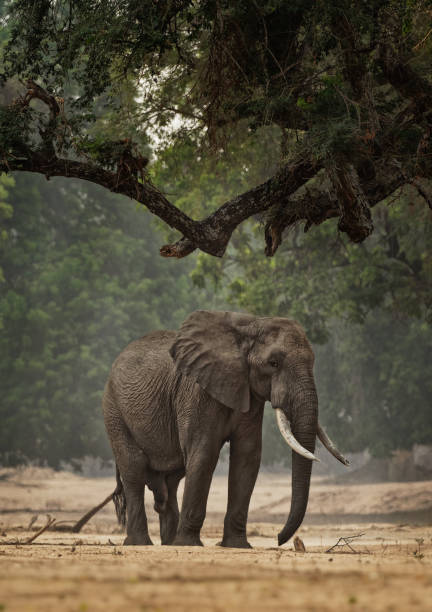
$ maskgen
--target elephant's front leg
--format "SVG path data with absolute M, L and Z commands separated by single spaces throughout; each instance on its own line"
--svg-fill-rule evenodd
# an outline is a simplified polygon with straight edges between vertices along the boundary
M 172 545 L 185 546 L 201 546 L 203 545 L 200 539 L 200 532 L 205 518 L 207 501 L 213 473 L 218 460 L 220 449 L 213 441 L 208 441 L 208 444 L 203 443 L 189 455 L 186 465 L 186 471 L 185 484 L 179 523 L 177 534 Z
M 230 442 L 230 458 L 227 513 L 224 522 L 224 533 L 221 546 L 237 548 L 251 548 L 246 535 L 246 527 L 250 500 L 255 484 L 261 460 L 262 426 L 262 409 L 257 413 L 244 415 L 241 423 L 232 436 Z

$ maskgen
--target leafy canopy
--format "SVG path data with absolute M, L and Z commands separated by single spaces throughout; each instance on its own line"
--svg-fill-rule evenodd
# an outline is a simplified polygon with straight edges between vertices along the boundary
M 306 230 L 331 218 L 338 218 L 337 228 L 355 242 L 361 242 L 374 230 L 369 209 L 407 183 L 415 184 L 427 204 L 432 205 L 423 181 L 431 176 L 431 19 L 431 0 L 316 1 L 246 0 L 159 1 L 133 0 L 12 0 L 3 7 L 9 33 L 1 70 L 10 100 L 0 112 L 2 168 L 84 178 L 140 201 L 183 237 L 160 250 L 164 256 L 184 257 L 197 248 L 212 255 L 223 256 L 234 229 L 249 217 L 267 211 L 265 233 L 266 253 L 272 256 L 281 243 L 283 230 L 303 220 Z M 161 149 L 170 144 L 168 135 L 182 139 L 194 137 L 198 155 L 209 155 L 208 144 L 222 155 L 230 139 L 247 138 L 260 126 L 279 127 L 281 142 L 280 167 L 263 183 L 222 204 L 199 222 L 175 206 L 151 183 L 145 147 L 151 137 Z M 118 121 L 114 134 L 93 129 L 104 124 L 107 113 Z M 312 179 L 322 184 L 311 199 L 304 190 Z M 14 96 L 18 80 L 27 82 L 19 97 Z

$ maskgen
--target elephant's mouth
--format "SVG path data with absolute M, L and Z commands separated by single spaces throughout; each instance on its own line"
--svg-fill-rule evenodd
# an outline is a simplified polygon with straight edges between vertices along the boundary
M 263 396 L 262 396 L 256 391 L 252 389 L 250 391 L 251 395 L 255 397 L 255 398 L 261 402 L 266 402 L 269 400 Z
M 276 408 L 275 411 L 278 427 L 282 436 L 289 446 L 296 452 L 307 459 L 315 461 L 320 461 L 314 454 L 303 447 L 297 440 L 292 432 L 289 419 L 281 408 Z M 348 466 L 349 462 L 342 454 L 331 440 L 318 421 L 316 434 L 326 449 L 337 459 L 346 466 Z

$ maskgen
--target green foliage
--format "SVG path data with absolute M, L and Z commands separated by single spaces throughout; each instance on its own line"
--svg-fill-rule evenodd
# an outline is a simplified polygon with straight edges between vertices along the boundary
M 323 2 L 270 0 L 246 1 L 184 0 L 154 2 L 150 0 L 12 0 L 7 7 L 4 39 L 5 55 L 1 70 L 4 80 L 14 77 L 38 79 L 48 90 L 65 97 L 70 120 L 82 139 L 93 121 L 99 121 L 103 112 L 120 112 L 119 91 L 126 86 L 138 91 L 137 103 L 128 105 L 128 120 L 141 130 L 143 125 L 161 130 L 171 123 L 177 110 L 189 120 L 186 129 L 211 138 L 214 144 L 232 138 L 232 125 L 246 120 L 250 128 L 271 124 L 292 130 L 307 140 L 305 151 L 324 158 L 335 151 L 365 153 L 364 143 L 357 136 L 372 123 L 390 123 L 401 109 L 401 99 L 383 80 L 378 43 L 386 44 L 395 56 L 407 61 L 424 76 L 430 75 L 430 43 L 428 39 L 430 0 L 399 2 L 390 0 Z M 352 93 L 356 87 L 369 89 L 361 101 Z
M 12 177 L 4 175 L 0 175 L 0 252 L 4 250 L 7 246 L 9 235 L 6 227 L 6 223 L 13 215 L 13 207 L 7 200 L 10 187 L 11 189 L 16 184 Z M 0 264 L 0 283 L 4 281 L 4 276 L 2 268 Z M 0 330 L 2 326 L 2 321 L 0 316 Z
M 347 451 L 369 449 L 374 455 L 383 456 L 398 448 L 409 448 L 415 443 L 430 443 L 432 435 L 430 415 L 431 380 L 427 373 L 432 347 L 432 221 L 426 204 L 416 188 L 408 186 L 396 196 L 373 209 L 375 233 L 365 244 L 355 245 L 334 231 L 333 221 L 312 229 L 306 235 L 298 226 L 288 234 L 274 258 L 262 258 L 259 223 L 250 223 L 236 230 L 226 258 L 220 261 L 203 254 L 198 255 L 192 277 L 196 286 L 212 288 L 218 300 L 211 305 L 228 302 L 232 308 L 262 315 L 277 315 L 296 319 L 303 325 L 315 347 L 316 359 L 315 373 L 320 403 L 321 420 L 340 447 Z M 265 179 L 278 159 L 277 133 L 261 130 L 248 144 L 229 148 L 213 167 L 206 156 L 196 155 L 196 149 L 183 143 L 170 149 L 155 167 L 155 178 L 171 195 L 189 193 L 183 200 L 183 208 L 198 214 L 216 197 L 228 199 L 237 192 Z M 266 410 L 263 434 L 263 462 L 270 463 L 289 460 L 270 410 Z M 312 194 L 321 176 L 307 184 Z M 431 187 L 423 182 L 422 187 L 426 191 Z
M 0 286 L 0 392 L 1 396 L 0 461 L 12 463 L 28 459 L 38 459 L 56 467 L 60 460 L 68 460 L 86 455 L 110 456 L 101 415 L 101 394 L 111 363 L 122 348 L 130 341 L 153 329 L 176 328 L 189 312 L 199 306 L 199 292 L 192 292 L 188 278 L 189 262 L 168 265 L 158 254 L 158 234 L 146 213 L 93 185 L 54 178 L 49 186 L 43 178 L 20 174 L 16 179 L 2 178 L 0 198 L 13 203 L 13 217 L 9 203 L 0 204 L 2 230 L 7 232 L 7 241 L 0 244 L 0 255 L 4 276 Z
M 415 443 L 430 443 L 432 435 L 430 415 L 431 379 L 425 375 L 432 351 L 432 250 L 432 224 L 429 212 L 420 197 L 410 188 L 392 205 L 381 204 L 374 212 L 375 234 L 366 245 L 353 245 L 341 237 L 331 240 L 331 226 L 322 226 L 305 236 L 297 229 L 289 236 L 273 260 L 264 260 L 250 244 L 240 244 L 234 253 L 239 266 L 239 275 L 228 283 L 228 301 L 238 307 L 257 314 L 287 316 L 299 320 L 316 346 L 316 373 L 322 422 L 329 426 L 329 432 L 345 450 L 361 450 L 367 447 L 376 455 L 383 456 L 398 448 L 409 448 Z
M 239 267 L 237 276 L 228 281 L 228 301 L 237 307 L 263 315 L 290 316 L 301 323 L 316 346 L 316 374 L 322 420 L 341 447 L 351 451 L 369 448 L 373 454 L 383 456 L 398 448 L 409 448 L 415 443 L 430 443 L 432 436 L 430 415 L 431 379 L 425 375 L 432 351 L 432 250 L 432 222 L 425 204 L 413 189 L 406 189 L 398 200 L 389 205 L 381 204 L 374 212 L 375 234 L 365 245 L 354 245 L 341 237 L 331 240 L 332 225 L 321 226 L 305 235 L 297 229 L 288 236 L 274 259 L 264 260 L 254 246 L 253 232 L 249 244 L 239 244 L 234 256 Z
M 208 146 L 192 134 L 184 135 L 158 152 L 157 159 L 150 169 L 151 179 L 157 184 L 176 206 L 192 216 L 201 217 L 208 215 L 225 201 L 267 179 L 276 170 L 280 153 L 280 130 L 276 128 L 263 128 L 251 133 L 242 122 L 236 129 L 236 137 L 230 145 L 220 150 L 219 155 L 210 155 Z M 206 273 L 218 267 L 221 263 L 215 262 L 206 267 Z M 209 258 L 199 255 L 200 268 Z M 175 234 L 168 231 L 166 235 L 169 240 L 174 239 Z M 195 273 L 196 280 L 201 273 L 198 269 Z M 234 242 L 239 239 L 242 231 L 240 227 L 238 238 L 234 238 Z
M 127 342 L 154 328 L 175 328 L 193 308 L 233 308 L 260 314 L 288 316 L 300 321 L 315 344 L 316 372 L 322 422 L 341 447 L 349 451 L 367 448 L 379 456 L 392 450 L 431 440 L 429 401 L 432 390 L 425 372 L 431 353 L 431 222 L 427 208 L 414 187 L 407 188 L 398 199 L 374 209 L 375 235 L 364 245 L 353 245 L 341 237 L 331 238 L 333 230 L 327 223 L 304 234 L 298 227 L 290 233 L 273 260 L 262 258 L 257 222 L 236 230 L 227 258 L 219 261 L 202 254 L 176 262 L 166 262 L 156 252 L 163 240 L 147 214 L 92 185 L 59 179 L 48 182 L 22 175 L 14 179 L 2 177 L 0 201 L 2 236 L 0 259 L 5 278 L 0 287 L 0 346 L 1 414 L 0 453 L 2 461 L 16 462 L 26 457 L 46 460 L 51 464 L 88 454 L 109 456 L 100 410 L 100 397 L 111 362 Z M 217 159 L 211 160 L 193 139 L 179 140 L 163 153 L 152 167 L 152 176 L 178 205 L 198 215 L 272 174 L 278 158 L 278 131 L 261 129 L 247 142 L 241 137 Z M 265 410 L 263 460 L 266 464 L 290 460 L 274 422 L 272 410 Z
M 410 188 L 395 202 L 388 206 L 384 203 L 374 210 L 375 234 L 366 244 L 353 245 L 341 236 L 332 239 L 334 231 L 330 223 L 316 228 L 306 235 L 298 227 L 288 236 L 277 255 L 272 259 L 263 259 L 252 246 L 257 243 L 252 232 L 249 243 L 243 242 L 237 246 L 236 256 L 242 263 L 243 278 L 234 278 L 228 286 L 230 299 L 245 309 L 262 314 L 269 313 L 281 315 L 288 312 L 304 325 L 313 341 L 322 342 L 328 339 L 328 324 L 336 317 L 352 323 L 363 323 L 370 312 L 381 307 L 395 317 L 417 317 L 432 323 L 431 254 L 432 224 L 429 212 L 421 198 Z M 417 221 L 415 230 L 411 223 Z
M 317 377 L 322 417 L 329 430 L 345 449 L 354 451 L 368 448 L 375 456 L 388 456 L 394 449 L 409 449 L 415 444 L 430 444 L 432 437 L 432 423 L 430 417 L 430 399 L 432 391 L 432 381 L 426 373 L 432 352 L 432 331 L 430 325 L 415 319 L 398 319 L 380 310 L 370 312 L 363 324 L 350 326 L 334 322 L 330 341 L 325 346 L 317 347 Z

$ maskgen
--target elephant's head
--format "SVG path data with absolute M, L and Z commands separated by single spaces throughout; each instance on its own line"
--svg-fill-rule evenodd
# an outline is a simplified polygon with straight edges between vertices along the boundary
M 304 332 L 297 322 L 284 318 L 259 317 L 238 313 L 224 312 L 196 311 L 185 320 L 170 351 L 178 369 L 183 373 L 192 377 L 215 399 L 234 410 L 248 412 L 251 394 L 260 399 L 270 401 L 275 411 L 280 431 L 286 441 L 292 447 L 292 496 L 290 513 L 286 523 L 278 538 L 280 545 L 288 541 L 301 524 L 307 507 L 312 463 L 317 458 L 313 455 L 317 435 L 329 451 L 344 464 L 349 464 L 332 443 L 318 423 L 318 403 L 313 374 L 314 354 Z

